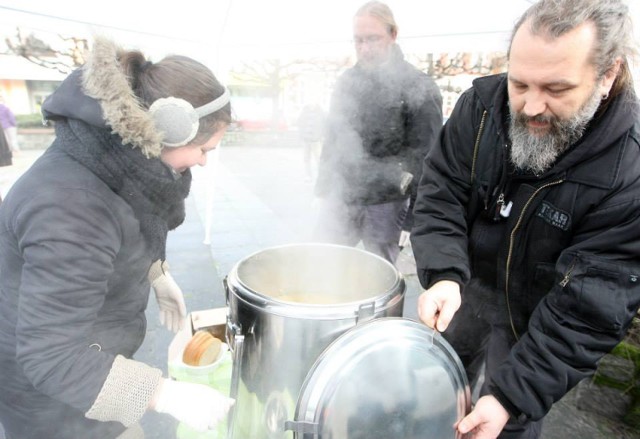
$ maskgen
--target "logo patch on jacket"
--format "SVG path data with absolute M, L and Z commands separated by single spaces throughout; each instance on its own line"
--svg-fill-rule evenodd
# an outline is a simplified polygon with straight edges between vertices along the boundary
M 564 231 L 568 230 L 571 224 L 571 216 L 567 213 L 562 210 L 557 208 L 551 204 L 545 201 L 544 200 L 537 214 L 537 217 L 541 218 L 547 223 Z

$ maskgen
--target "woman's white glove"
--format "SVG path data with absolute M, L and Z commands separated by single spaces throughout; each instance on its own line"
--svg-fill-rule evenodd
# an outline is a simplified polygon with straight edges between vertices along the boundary
M 154 291 L 159 309 L 159 317 L 160 323 L 175 333 L 183 327 L 186 319 L 186 307 L 182 291 L 168 271 L 168 264 L 157 261 L 151 267 L 149 274 L 149 280 Z
M 406 231 L 402 230 L 400 235 L 398 244 L 401 249 L 410 245 L 410 231 Z
M 169 379 L 162 379 L 150 405 L 156 412 L 169 414 L 180 421 L 199 431 L 205 431 L 215 428 L 216 424 L 225 418 L 229 410 L 235 401 L 212 388 L 207 385 L 176 381 Z

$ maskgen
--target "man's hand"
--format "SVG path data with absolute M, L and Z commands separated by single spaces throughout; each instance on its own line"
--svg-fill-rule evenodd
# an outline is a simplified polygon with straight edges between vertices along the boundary
M 437 282 L 420 295 L 418 302 L 418 314 L 421 320 L 428 326 L 440 332 L 445 331 L 461 304 L 460 285 L 456 282 L 447 280 L 443 280 Z
M 474 439 L 496 439 L 503 429 L 509 418 L 509 414 L 494 396 L 489 395 L 482 397 L 478 400 L 471 413 L 456 424 L 456 429 L 463 435 L 467 433 L 472 432 Z

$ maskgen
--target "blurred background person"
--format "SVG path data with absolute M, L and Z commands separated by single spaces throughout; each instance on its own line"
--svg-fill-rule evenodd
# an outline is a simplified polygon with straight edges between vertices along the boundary
M 355 246 L 361 241 L 366 249 L 394 263 L 399 253 L 401 232 L 410 230 L 412 219 L 410 205 L 415 196 L 422 161 L 438 134 L 442 124 L 442 98 L 438 87 L 430 77 L 405 61 L 404 56 L 396 41 L 398 30 L 392 11 L 386 4 L 373 0 L 360 7 L 353 20 L 353 37 L 358 62 L 338 79 L 332 98 L 328 118 L 327 135 L 323 146 L 315 190 L 316 195 L 323 200 L 315 233 L 317 240 L 339 244 Z
M 0 127 L 0 167 L 7 166 L 12 166 L 12 152 L 5 137 L 1 125 Z M 0 191 L 0 203 L 2 203 L 2 194 Z
M 0 124 L 4 130 L 4 134 L 11 150 L 11 151 L 16 152 L 20 150 L 19 146 L 17 132 L 17 122 L 14 114 L 10 108 L 6 105 L 5 101 L 4 96 L 0 95 Z
M 319 104 L 315 103 L 303 106 L 297 122 L 300 137 L 303 143 L 303 159 L 306 181 L 311 182 L 315 181 L 317 174 L 317 168 L 322 146 L 322 142 L 325 129 L 326 113 Z
M 163 379 L 162 371 L 132 359 L 146 335 L 145 311 L 151 289 L 155 293 L 162 323 L 175 332 L 185 323 L 186 311 L 182 291 L 171 276 L 165 259 L 167 232 L 179 226 L 185 218 L 185 200 L 191 187 L 191 166 L 206 164 L 207 153 L 217 147 L 231 120 L 228 91 L 203 64 L 184 56 L 169 56 L 154 64 L 140 52 L 123 50 L 105 39 L 96 39 L 86 64 L 72 73 L 43 104 L 43 117 L 55 121 L 56 138 L 50 147 L 12 187 L 0 206 L 0 413 L 0 420 L 8 439 L 143 437 L 139 421 L 147 409 L 166 413 L 196 429 L 209 430 L 226 415 L 232 401 L 209 386 Z

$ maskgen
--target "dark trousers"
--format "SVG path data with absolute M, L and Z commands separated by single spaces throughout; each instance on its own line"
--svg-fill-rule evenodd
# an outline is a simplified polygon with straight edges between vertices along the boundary
M 484 320 L 475 309 L 466 302 L 463 297 L 463 303 L 448 328 L 442 335 L 457 352 L 465 368 L 472 389 L 479 385 L 479 396 L 488 395 L 492 376 L 508 356 L 515 339 L 509 327 L 501 325 L 491 325 Z M 503 439 L 539 439 L 542 428 L 542 420 L 534 422 L 528 422 L 521 424 L 514 421 L 508 422 L 498 438 Z
M 349 246 L 355 246 L 361 241 L 367 251 L 377 254 L 394 264 L 400 252 L 399 241 L 403 223 L 408 211 L 409 199 L 370 205 L 348 205 L 336 200 L 327 200 L 321 208 L 314 236 L 318 241 Z

